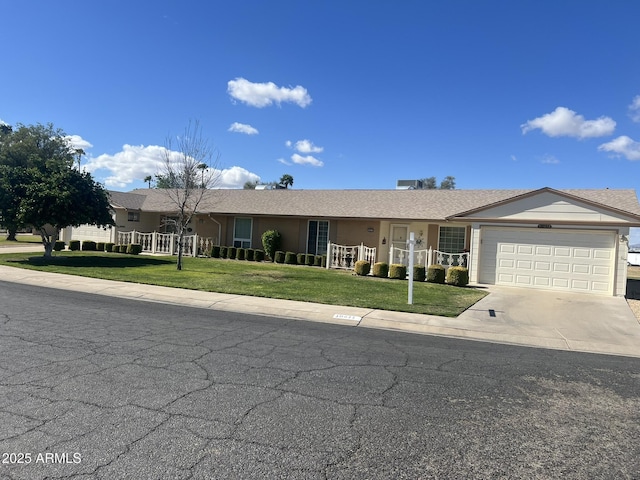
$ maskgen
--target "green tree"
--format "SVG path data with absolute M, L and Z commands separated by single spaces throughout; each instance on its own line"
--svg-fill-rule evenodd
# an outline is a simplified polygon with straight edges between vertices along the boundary
M 430 177 L 421 179 L 423 184 L 422 189 L 437 189 L 450 190 L 455 189 L 455 177 L 451 176 L 447 176 L 444 180 L 442 180 L 439 187 L 437 185 L 436 177 Z
M 95 182 L 88 172 L 81 172 L 72 168 L 68 168 L 44 172 L 40 172 L 35 169 L 28 169 L 28 180 L 25 186 L 25 194 L 20 203 L 19 219 L 25 224 L 31 225 L 40 233 L 45 250 L 44 257 L 51 257 L 53 247 L 58 239 L 60 231 L 69 226 L 78 226 L 82 224 L 92 224 L 105 228 L 114 225 L 107 192 L 99 183 Z
M 52 124 L 44 125 L 40 124 L 28 126 L 19 124 L 14 128 L 6 126 L 0 130 L 0 165 L 4 166 L 1 181 L 4 190 L 0 195 L 0 222 L 8 231 L 8 240 L 16 240 L 15 236 L 18 229 L 26 226 L 18 215 L 18 206 L 24 195 L 24 186 L 27 179 L 27 170 L 32 169 L 42 173 L 58 169 L 73 168 L 75 160 L 76 151 L 69 143 L 63 131 L 59 129 L 55 129 Z
M 88 173 L 82 173 L 74 167 L 77 152 L 69 143 L 63 131 L 52 126 L 39 124 L 30 126 L 18 125 L 17 130 L 3 131 L 0 138 L 0 221 L 9 231 L 9 238 L 18 228 L 30 225 L 41 233 L 46 257 L 50 256 L 61 229 L 70 226 L 77 226 L 84 223 L 106 226 L 112 224 L 107 193 Z
M 292 176 L 288 174 L 283 174 L 285 175 L 282 175 L 279 181 L 279 184 L 284 186 L 284 188 L 288 188 L 288 187 L 292 186 L 294 181 Z
M 243 189 L 248 190 L 255 190 L 257 185 L 258 185 L 258 182 L 257 182 L 248 181 L 244 183 L 243 188 Z
M 455 189 L 455 178 L 452 176 L 448 176 L 442 180 L 440 185 L 440 189 L 447 190 L 451 190 Z

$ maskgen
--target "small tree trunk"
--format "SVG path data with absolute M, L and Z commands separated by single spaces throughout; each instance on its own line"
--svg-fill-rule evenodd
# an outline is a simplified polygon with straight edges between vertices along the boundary
M 178 270 L 182 270 L 182 259 L 183 251 L 184 233 L 180 231 L 178 239 L 178 247 L 177 260 L 176 269 Z
M 8 228 L 7 231 L 8 234 L 6 240 L 9 241 L 17 241 L 16 235 L 17 233 L 17 229 L 15 228 Z
M 39 228 L 44 248 L 44 257 L 48 259 L 52 257 L 53 247 L 59 236 L 59 229 L 55 229 L 53 234 L 51 235 L 48 234 L 44 227 Z

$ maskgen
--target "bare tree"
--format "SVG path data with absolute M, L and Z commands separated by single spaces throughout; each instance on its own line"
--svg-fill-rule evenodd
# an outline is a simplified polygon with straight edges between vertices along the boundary
M 155 177 L 165 179 L 164 191 L 171 202 L 173 208 L 172 217 L 165 220 L 165 225 L 171 225 L 178 237 L 178 254 L 176 268 L 182 271 L 182 262 L 184 243 L 184 239 L 189 223 L 198 210 L 209 189 L 214 188 L 220 178 L 220 171 L 217 167 L 219 157 L 218 153 L 203 136 L 198 121 L 189 123 L 182 136 L 167 138 L 164 151 L 164 163 L 159 174 Z

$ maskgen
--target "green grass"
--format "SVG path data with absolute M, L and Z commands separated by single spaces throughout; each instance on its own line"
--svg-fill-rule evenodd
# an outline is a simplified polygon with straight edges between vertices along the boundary
M 42 243 L 42 239 L 41 239 L 40 235 L 24 234 L 18 234 L 16 237 L 18 241 L 6 241 L 7 235 L 6 233 L 0 233 L 0 246 L 4 245 L 7 246 L 17 246 L 22 245 L 26 243 L 31 244 L 38 243 Z
M 23 268 L 106 279 L 166 286 L 179 288 L 330 304 L 455 317 L 486 295 L 481 290 L 414 282 L 413 305 L 407 305 L 407 291 L 408 285 L 407 281 L 354 276 L 351 272 L 311 267 L 203 258 L 184 258 L 183 271 L 175 271 L 175 257 L 137 256 L 117 254 L 66 251 L 58 253 L 48 262 L 44 257 L 26 253 L 0 255 L 0 264 Z

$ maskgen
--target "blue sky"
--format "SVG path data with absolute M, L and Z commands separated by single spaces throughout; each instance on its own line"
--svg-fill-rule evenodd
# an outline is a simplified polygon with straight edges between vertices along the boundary
M 54 123 L 88 153 L 82 164 L 110 189 L 126 191 L 144 186 L 143 177 L 157 173 L 167 136 L 181 134 L 190 121 L 199 121 L 204 137 L 220 152 L 221 186 L 240 187 L 248 180 L 274 181 L 286 172 L 294 177 L 294 189 L 393 189 L 397 179 L 455 176 L 457 189 L 498 188 L 638 188 L 640 161 L 640 43 L 638 35 L 639 2 L 625 0 L 409 1 L 192 1 L 2 1 L 0 32 L 3 43 L 0 97 L 0 120 L 9 124 Z

